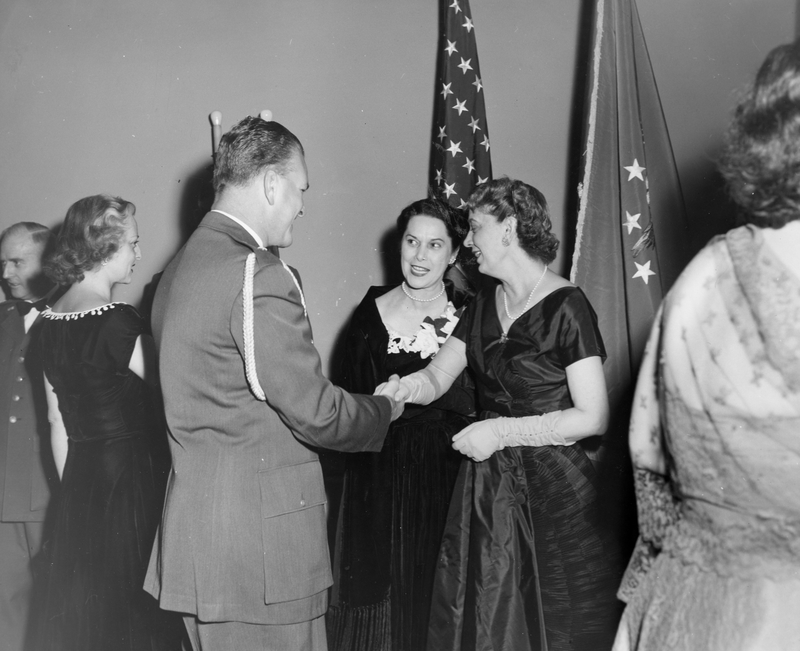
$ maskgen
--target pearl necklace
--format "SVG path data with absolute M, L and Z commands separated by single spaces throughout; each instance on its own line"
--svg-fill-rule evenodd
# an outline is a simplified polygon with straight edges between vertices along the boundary
M 414 301 L 421 302 L 432 302 L 441 297 L 445 290 L 445 285 L 442 280 L 442 284 L 441 289 L 437 295 L 431 298 L 424 299 L 413 296 L 408 290 L 405 281 L 401 285 L 402 290 L 408 298 Z
M 545 276 L 548 269 L 546 264 L 542 274 L 530 293 L 523 309 L 518 315 L 512 316 L 509 311 L 506 292 L 503 289 L 504 297 L 504 302 L 505 312 L 508 318 L 512 321 L 514 321 L 527 311 L 529 307 L 534 294 L 539 285 Z

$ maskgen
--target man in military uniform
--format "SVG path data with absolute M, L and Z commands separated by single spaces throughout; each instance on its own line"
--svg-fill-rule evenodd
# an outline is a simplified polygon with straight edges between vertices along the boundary
M 0 640 L 7 651 L 20 651 L 25 648 L 31 605 L 33 582 L 32 560 L 40 550 L 46 509 L 55 472 L 49 446 L 49 431 L 41 365 L 35 342 L 40 312 L 52 290 L 52 284 L 43 275 L 41 265 L 42 255 L 51 237 L 49 229 L 33 222 L 19 222 L 0 233 L 0 263 L 3 287 L 11 299 L 0 303 L 0 466 Z

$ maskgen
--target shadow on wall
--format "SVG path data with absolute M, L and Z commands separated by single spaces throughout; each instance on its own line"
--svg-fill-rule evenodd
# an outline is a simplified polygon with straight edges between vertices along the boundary
M 318 449 L 320 463 L 322 467 L 328 500 L 328 530 L 330 551 L 334 554 L 336 543 L 336 527 L 343 488 L 343 479 L 347 454 L 331 450 Z M 393 223 L 381 237 L 379 243 L 383 284 L 397 284 L 403 280 L 400 265 L 400 237 Z M 352 316 L 352 312 L 336 336 L 330 352 L 327 377 L 338 386 L 341 382 L 348 332 Z M 362 294 L 366 294 L 368 287 L 364 285 Z
M 179 248 L 185 243 L 197 227 L 205 214 L 210 210 L 214 199 L 214 193 L 212 184 L 213 168 L 213 161 L 199 167 L 185 179 L 181 196 L 178 219 L 180 228 L 180 243 Z M 144 288 L 139 310 L 146 322 L 150 323 L 153 300 L 162 272 L 160 271 L 153 276 L 151 280 Z M 172 255 L 178 254 L 177 248 Z
M 400 264 L 400 237 L 394 224 L 392 224 L 381 237 L 379 241 L 379 249 L 381 253 L 381 267 L 383 284 L 399 284 L 403 279 Z M 331 348 L 328 366 L 328 377 L 337 385 L 341 379 L 341 370 L 344 358 L 348 328 L 352 317 L 352 312 L 344 325 L 337 334 Z M 366 294 L 368 288 L 366 284 L 362 289 L 362 295 Z
M 687 217 L 689 223 L 691 251 L 687 257 L 687 262 L 715 236 L 726 232 L 737 225 L 737 208 L 727 194 L 724 180 L 716 168 L 716 153 L 713 157 L 698 159 L 688 164 L 682 165 L 679 171 L 684 198 Z

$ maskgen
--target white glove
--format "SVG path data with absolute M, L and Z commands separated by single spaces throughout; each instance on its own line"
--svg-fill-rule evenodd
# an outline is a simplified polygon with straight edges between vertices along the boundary
M 482 461 L 489 458 L 493 453 L 506 447 L 558 445 L 566 446 L 574 443 L 568 442 L 557 432 L 561 416 L 561 411 L 555 411 L 543 415 L 513 418 L 514 417 L 502 417 L 475 422 L 465 428 L 453 438 L 453 448 L 476 461 Z
M 424 371 L 419 371 L 400 378 L 400 388 L 395 395 L 395 399 L 420 405 L 428 405 L 436 399 L 436 390 L 430 379 L 429 375 Z

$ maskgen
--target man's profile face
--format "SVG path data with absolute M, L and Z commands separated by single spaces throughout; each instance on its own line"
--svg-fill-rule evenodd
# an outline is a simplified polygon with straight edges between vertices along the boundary
M 304 193 L 309 188 L 307 169 L 303 155 L 296 150 L 285 174 L 278 176 L 278 187 L 276 195 L 276 213 L 269 226 L 268 244 L 284 248 L 290 246 L 293 240 L 293 226 L 295 219 L 304 213 Z
M 0 244 L 0 264 L 3 281 L 12 297 L 25 300 L 34 300 L 41 297 L 43 288 L 46 284 L 41 267 L 41 258 L 43 250 L 43 245 L 35 243 L 27 232 L 7 234 Z

